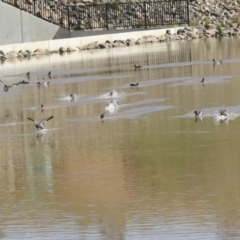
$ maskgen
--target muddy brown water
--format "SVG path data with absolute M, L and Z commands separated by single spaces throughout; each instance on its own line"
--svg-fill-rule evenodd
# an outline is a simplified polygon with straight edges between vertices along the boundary
M 30 81 L 29 84 L 17 86 L 6 93 L 0 85 L 0 103 L 0 239 L 240 239 L 240 233 L 240 117 L 240 71 L 239 38 L 203 39 L 202 40 L 143 45 L 110 50 L 95 50 L 91 52 L 67 54 L 63 56 L 54 56 L 28 60 L 6 62 L 0 66 L 2 80 L 7 83 L 13 83 L 21 80 Z M 47 131 L 39 134 L 28 117 L 39 120 L 52 115 L 55 117 L 46 124 Z M 220 121 L 214 118 L 214 112 L 226 107 L 235 117 Z M 203 121 L 195 121 L 193 113 L 196 109 L 203 109 Z M 213 58 L 223 60 L 223 64 L 214 66 L 212 62 Z M 38 82 L 50 81 L 49 87 L 37 86 Z M 117 101 L 117 109 L 109 106 L 111 100 Z M 142 65 L 144 69 L 135 71 L 134 64 Z M 138 83 L 139 87 L 130 88 L 129 83 Z M 70 99 L 69 93 L 76 93 L 76 99 Z M 98 117 L 105 111 L 105 117 L 103 122 Z M 52 73 L 51 79 L 46 75 L 51 69 Z M 30 71 L 30 78 L 25 77 L 26 71 Z M 114 90 L 113 98 L 107 95 Z M 205 80 L 204 86 L 200 81 L 204 76 Z M 44 104 L 44 108 L 40 109 L 40 104 Z

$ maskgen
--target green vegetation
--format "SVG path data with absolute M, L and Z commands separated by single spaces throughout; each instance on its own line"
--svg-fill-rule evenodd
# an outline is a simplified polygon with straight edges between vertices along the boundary
M 239 23 L 240 22 L 240 18 L 239 15 L 234 15 L 232 18 L 232 23 Z
M 204 20 L 205 25 L 211 24 L 212 22 L 210 18 L 211 17 L 206 17 Z
M 216 26 L 217 31 L 220 33 L 222 33 L 222 27 L 220 23 L 217 23 Z
M 198 20 L 194 20 L 190 22 L 190 26 L 195 27 L 198 25 Z

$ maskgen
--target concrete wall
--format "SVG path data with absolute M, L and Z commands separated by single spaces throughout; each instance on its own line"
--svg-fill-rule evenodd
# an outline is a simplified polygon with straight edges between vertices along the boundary
M 93 36 L 100 35 L 110 35 L 110 39 L 113 34 L 122 34 L 127 33 L 129 37 L 143 36 L 141 32 L 145 32 L 144 36 L 145 35 L 149 35 L 152 30 L 140 29 L 123 29 L 115 30 L 117 29 L 109 30 L 81 31 L 70 31 L 66 29 L 61 28 L 58 26 L 41 19 L 33 15 L 4 3 L 0 1 L 0 17 L 1 15 L 0 28 L 1 32 L 0 37 L 0 45 L 32 42 L 49 40 L 56 39 L 71 38 L 88 37 L 92 36 L 91 41 L 94 42 L 94 39 L 100 39 Z M 156 29 L 160 31 L 162 29 Z M 145 31 L 150 32 L 146 33 Z
M 0 17 L 1 15 L 0 28 L 1 32 L 0 37 L 0 45 L 19 43 L 24 43 L 28 42 L 41 41 L 53 39 L 69 38 L 71 35 L 69 31 L 59 27 L 59 26 L 49 23 L 26 12 L 20 10 L 0 1 Z

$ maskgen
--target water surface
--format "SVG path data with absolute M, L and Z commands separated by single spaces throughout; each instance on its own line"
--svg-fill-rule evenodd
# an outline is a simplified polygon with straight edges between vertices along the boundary
M 91 52 L 81 52 L 60 56 L 56 55 L 35 59 L 12 62 L 4 62 L 0 67 L 1 79 L 8 84 L 23 80 L 31 82 L 25 85 L 20 85 L 6 92 L 0 89 L 0 148 L 0 239 L 185 239 L 240 239 L 240 150 L 239 146 L 240 126 L 240 74 L 238 50 L 240 44 L 239 37 L 229 38 L 159 43 L 107 50 L 95 50 Z M 37 134 L 34 125 L 28 118 L 40 120 L 51 115 L 55 117 L 46 124 L 47 131 Z M 213 113 L 225 107 L 236 117 L 223 121 L 216 121 Z M 193 110 L 202 109 L 204 113 L 202 121 L 195 121 Z M 116 109 L 106 108 L 112 100 L 118 100 Z M 36 87 L 38 82 L 51 81 L 48 87 Z M 223 60 L 223 64 L 214 66 L 212 62 L 213 58 Z M 134 71 L 134 64 L 143 66 L 142 70 Z M 139 82 L 139 87 L 130 88 L 129 84 Z M 105 117 L 102 122 L 98 117 L 105 111 Z M 76 93 L 76 100 L 69 97 L 71 93 Z M 29 79 L 24 75 L 28 70 L 31 74 Z M 46 75 L 51 69 L 52 73 L 51 79 Z M 115 89 L 113 98 L 108 94 Z M 204 77 L 206 81 L 203 85 L 200 81 Z

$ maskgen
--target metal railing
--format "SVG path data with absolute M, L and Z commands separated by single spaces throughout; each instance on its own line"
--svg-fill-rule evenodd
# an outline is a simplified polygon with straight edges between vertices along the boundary
M 100 4 L 73 6 L 68 6 L 54 0 L 2 0 L 2 1 L 15 7 L 28 12 L 38 17 L 62 27 L 71 30 L 115 29 L 132 28 L 146 28 L 161 27 L 167 25 L 174 25 L 189 24 L 189 11 L 188 0 L 166 0 L 155 2 L 143 2 Z

